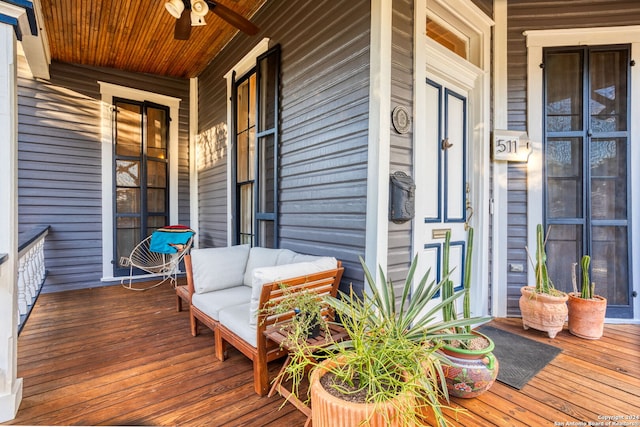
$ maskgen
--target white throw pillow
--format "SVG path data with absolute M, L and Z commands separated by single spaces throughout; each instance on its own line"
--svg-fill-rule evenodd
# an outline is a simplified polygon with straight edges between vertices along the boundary
M 244 274 L 249 254 L 250 245 L 241 245 L 228 247 L 199 249 L 192 249 L 191 253 L 194 288 L 196 293 L 202 293 L 229 288 L 235 286 L 243 285 Z
M 324 271 L 336 269 L 337 265 L 337 260 L 332 257 L 322 257 L 312 262 L 303 262 L 270 267 L 257 268 L 253 270 L 252 283 L 252 291 L 250 305 L 250 324 L 255 325 L 257 321 L 258 307 L 261 293 L 264 284 L 294 278 Z

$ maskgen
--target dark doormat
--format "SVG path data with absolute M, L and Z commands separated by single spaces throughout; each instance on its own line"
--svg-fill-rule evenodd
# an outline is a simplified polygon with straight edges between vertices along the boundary
M 497 328 L 490 326 L 482 326 L 477 330 L 492 339 L 495 344 L 495 348 L 493 352 L 499 363 L 499 369 L 497 380 L 516 389 L 520 389 L 543 368 L 557 356 L 562 350 L 557 347 L 535 341 Z

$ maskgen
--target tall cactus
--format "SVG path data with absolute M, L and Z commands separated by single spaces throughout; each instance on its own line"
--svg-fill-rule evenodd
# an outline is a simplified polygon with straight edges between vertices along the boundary
M 536 293 L 542 293 L 549 294 L 551 289 L 553 289 L 553 285 L 549 277 L 546 262 L 547 258 L 545 248 L 546 242 L 544 236 L 543 228 L 541 224 L 537 225 L 536 235 L 537 243 L 535 272 L 536 284 Z
M 449 268 L 450 246 L 451 231 L 449 229 L 445 235 L 445 241 L 443 247 L 443 273 L 448 276 L 450 274 Z M 442 299 L 445 300 L 454 295 L 453 281 L 447 277 L 444 282 L 442 288 Z M 455 309 L 452 303 L 444 306 L 442 310 L 443 318 L 444 321 L 450 321 L 456 319 Z
M 468 232 L 466 256 L 465 257 L 465 265 L 463 283 L 465 292 L 463 302 L 463 315 L 465 319 L 469 319 L 471 317 L 470 300 L 471 276 L 471 263 L 472 257 L 473 243 L 474 229 L 471 227 L 469 227 Z M 464 327 L 466 333 L 471 333 L 471 327 L 472 326 L 468 325 Z
M 584 255 L 581 261 L 582 273 L 582 277 L 581 298 L 586 299 L 592 299 L 593 297 L 595 284 L 590 282 L 589 268 L 590 264 L 590 256 Z
M 473 245 L 473 228 L 469 228 L 468 233 L 467 246 L 465 258 L 465 264 L 463 280 L 464 293 L 463 302 L 463 317 L 467 319 L 471 318 L 470 299 L 471 277 L 471 264 Z M 450 245 L 451 232 L 447 231 L 445 235 L 445 241 L 443 247 L 443 271 L 445 275 L 449 275 Z M 450 303 L 442 308 L 443 318 L 446 321 L 456 320 L 457 318 L 454 304 Z M 442 289 L 442 300 L 446 299 L 450 297 L 454 294 L 454 285 L 452 280 L 446 279 Z M 468 325 L 463 328 L 457 328 L 459 333 L 471 333 L 471 326 Z

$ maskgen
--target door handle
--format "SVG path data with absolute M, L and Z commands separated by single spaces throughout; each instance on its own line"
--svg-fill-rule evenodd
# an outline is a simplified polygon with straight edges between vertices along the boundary
M 449 142 L 449 138 L 444 138 L 441 143 L 441 146 L 442 150 L 446 150 L 452 147 L 453 145 L 454 144 Z

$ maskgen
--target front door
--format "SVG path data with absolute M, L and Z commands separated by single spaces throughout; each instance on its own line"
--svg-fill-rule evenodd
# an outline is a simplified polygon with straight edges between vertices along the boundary
M 416 249 L 420 261 L 419 272 L 423 273 L 430 269 L 432 279 L 440 280 L 446 273 L 443 269 L 443 246 L 447 230 L 451 233 L 449 268 L 451 272 L 449 279 L 453 281 L 455 288 L 460 289 L 464 272 L 467 237 L 467 223 L 471 209 L 468 203 L 468 154 L 469 150 L 468 113 L 468 92 L 444 80 L 429 76 L 426 82 L 426 139 L 417 143 L 422 145 L 417 148 L 416 168 L 421 168 L 420 180 L 417 184 L 418 191 L 424 192 L 422 196 L 427 201 L 416 214 Z

